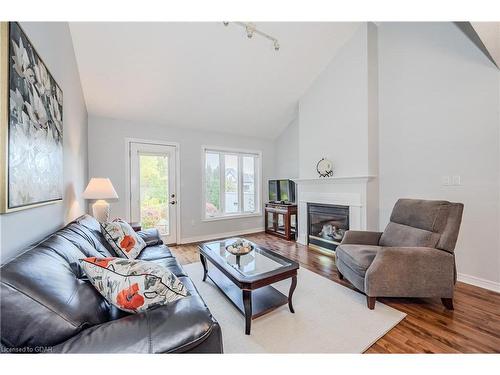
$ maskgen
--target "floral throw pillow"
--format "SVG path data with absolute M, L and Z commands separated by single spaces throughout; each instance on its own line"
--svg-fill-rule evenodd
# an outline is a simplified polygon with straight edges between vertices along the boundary
M 108 243 L 112 246 L 116 253 L 122 258 L 135 259 L 146 245 L 145 241 L 139 236 L 137 234 L 128 223 L 120 219 L 117 219 L 112 222 L 101 223 L 101 230 Z
M 106 300 L 120 309 L 132 313 L 137 313 L 178 300 L 188 295 L 186 288 L 175 275 L 165 268 L 155 263 L 141 260 L 134 260 L 119 258 L 102 258 L 90 257 L 81 260 L 82 266 L 90 281 Z

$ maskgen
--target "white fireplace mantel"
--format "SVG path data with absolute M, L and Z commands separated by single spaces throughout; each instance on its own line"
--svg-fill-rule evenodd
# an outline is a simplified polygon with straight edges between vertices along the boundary
M 376 176 L 372 175 L 363 175 L 359 176 L 336 176 L 320 178 L 300 178 L 292 179 L 295 183 L 299 184 L 308 183 L 350 183 L 363 182 L 365 183 L 376 178 Z

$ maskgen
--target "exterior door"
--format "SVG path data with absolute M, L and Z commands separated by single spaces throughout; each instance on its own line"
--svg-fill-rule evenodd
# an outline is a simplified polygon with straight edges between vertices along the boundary
M 168 244 L 173 244 L 177 242 L 177 213 L 176 170 L 177 147 L 168 145 L 134 142 L 129 142 L 130 166 L 130 214 L 132 222 L 140 222 L 143 229 L 154 228 L 158 229 L 163 241 Z

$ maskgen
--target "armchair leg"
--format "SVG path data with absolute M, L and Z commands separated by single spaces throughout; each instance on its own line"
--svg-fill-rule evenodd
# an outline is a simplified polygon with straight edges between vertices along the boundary
M 453 301 L 453 299 L 451 298 L 441 298 L 441 300 L 446 309 L 450 310 L 454 310 Z
M 338 275 L 340 280 L 343 280 L 344 278 L 343 274 L 339 271 L 338 270 Z
M 376 297 L 371 297 L 367 296 L 366 299 L 367 297 L 367 305 L 370 310 L 373 310 L 375 307 Z

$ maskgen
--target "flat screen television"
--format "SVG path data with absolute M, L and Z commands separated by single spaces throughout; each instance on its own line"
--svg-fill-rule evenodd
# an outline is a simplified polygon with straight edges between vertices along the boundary
M 295 203 L 295 184 L 292 180 L 286 179 L 280 180 L 269 180 L 269 202 L 291 203 Z

